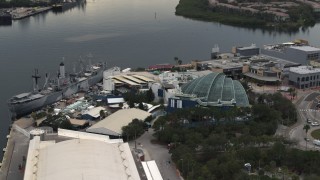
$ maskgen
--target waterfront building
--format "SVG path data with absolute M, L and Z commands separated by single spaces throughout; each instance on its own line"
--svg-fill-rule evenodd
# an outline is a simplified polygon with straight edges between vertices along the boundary
M 256 44 L 251 44 L 250 46 L 242 47 L 234 47 L 232 50 L 232 52 L 239 55 L 240 56 L 252 56 L 259 55 L 260 53 L 260 48 L 255 45 Z
M 320 49 L 309 45 L 306 41 L 301 40 L 297 41 L 284 43 L 280 44 L 270 45 L 265 45 L 261 50 L 261 54 L 277 58 L 286 60 L 304 65 L 309 65 L 311 61 L 316 60 L 320 60 Z
M 289 84 L 294 86 L 297 88 L 301 89 L 305 89 L 309 88 L 316 87 L 320 86 L 320 69 L 318 68 L 314 68 L 311 66 L 300 66 L 298 67 L 291 67 L 289 73 Z
M 112 92 L 120 88 L 124 88 L 129 90 L 132 89 L 147 89 L 149 88 L 151 84 L 155 82 L 155 76 L 147 72 L 126 72 L 128 71 L 123 72 L 122 73 L 119 67 L 114 67 L 103 72 L 103 90 Z

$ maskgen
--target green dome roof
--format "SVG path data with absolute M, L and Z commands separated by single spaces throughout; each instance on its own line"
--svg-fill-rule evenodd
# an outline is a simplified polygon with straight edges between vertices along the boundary
M 240 82 L 227 77 L 222 73 L 217 73 L 213 72 L 205 76 L 195 79 L 181 87 L 182 93 L 196 96 L 198 102 L 202 105 L 210 105 L 214 106 L 223 105 L 234 105 L 243 107 L 244 106 L 249 106 L 249 103 L 247 95 L 243 87 Z

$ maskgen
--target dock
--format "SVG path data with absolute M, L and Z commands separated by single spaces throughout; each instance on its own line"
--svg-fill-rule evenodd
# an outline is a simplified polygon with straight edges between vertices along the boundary
M 3 180 L 22 180 L 24 175 L 24 171 L 29 143 L 29 138 L 28 133 L 25 129 L 29 128 L 32 124 L 33 122 L 29 120 L 25 119 L 21 121 L 13 124 L 11 129 L 9 135 L 7 135 L 7 144 L 5 148 L 3 149 L 4 153 L 3 158 L 1 163 L 0 174 L 0 179 Z
M 14 10 L 12 10 L 11 15 L 12 15 L 12 19 L 15 20 L 23 19 L 24 18 L 37 14 L 48 11 L 49 10 L 53 8 L 51 7 L 39 7 L 35 8 L 33 7 L 31 8 L 18 8 Z

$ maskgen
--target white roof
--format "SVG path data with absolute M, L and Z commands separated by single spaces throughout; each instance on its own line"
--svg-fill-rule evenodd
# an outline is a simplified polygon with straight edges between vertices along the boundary
M 30 95 L 32 93 L 23 93 L 19 94 L 13 97 L 19 98 L 19 99 Z
M 148 180 L 163 180 L 163 179 L 157 165 L 155 161 L 153 160 L 154 161 L 150 161 L 142 162 L 142 165 L 145 172 Z
M 148 82 L 153 82 L 155 81 L 151 79 L 142 75 L 131 75 L 134 77 L 142 80 Z
M 100 112 L 101 110 L 105 110 L 105 108 L 100 106 L 98 107 L 96 107 L 91 109 L 85 113 L 83 114 L 87 114 L 95 118 L 98 118 L 100 116 Z
M 118 143 L 112 144 L 100 141 L 84 139 L 76 139 L 64 141 L 48 146 L 40 146 L 41 142 L 39 137 L 37 137 L 30 141 L 31 149 L 29 148 L 26 170 L 24 180 L 30 180 L 36 177 L 39 180 L 47 180 L 70 179 L 79 180 L 83 179 L 88 180 L 100 180 L 104 179 L 121 180 L 139 180 L 140 178 L 128 144 L 126 143 Z M 37 143 L 33 143 L 33 141 L 37 141 Z
M 87 120 L 83 120 L 75 119 L 72 118 L 70 119 L 69 120 L 72 125 L 77 125 L 81 126 L 85 125 L 88 121 Z
M 296 67 L 290 67 L 289 71 L 294 73 L 301 74 L 307 74 L 320 73 L 320 68 L 314 68 L 311 66 L 300 66 Z
M 151 114 L 145 111 L 139 109 L 133 108 L 129 109 L 125 109 L 119 110 L 102 120 L 93 125 L 86 130 L 87 132 L 91 132 L 95 133 L 112 135 L 116 136 L 122 134 L 122 129 L 120 129 L 124 126 L 127 126 L 134 119 L 138 119 L 143 120 L 150 116 Z
M 107 99 L 108 103 L 109 104 L 113 104 L 122 103 L 126 102 L 124 100 L 124 98 L 109 98 Z
M 315 47 L 309 46 L 292 46 L 289 48 L 297 49 L 303 51 L 320 51 L 320 49 Z

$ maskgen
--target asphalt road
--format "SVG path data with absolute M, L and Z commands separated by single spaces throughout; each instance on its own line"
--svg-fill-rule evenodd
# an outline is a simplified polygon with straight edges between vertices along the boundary
M 152 135 L 154 132 L 152 128 L 150 128 L 149 131 L 145 132 L 142 136 L 137 139 L 137 148 L 143 150 L 145 155 L 145 159 L 146 161 L 151 160 L 155 160 L 155 161 L 164 180 L 181 180 L 181 178 L 179 175 L 178 171 L 177 171 L 174 163 L 172 162 L 171 157 L 166 146 L 165 145 L 155 144 L 151 143 L 151 140 L 155 138 Z M 134 141 L 129 143 L 130 147 L 134 148 L 135 147 L 135 143 Z
M 315 106 L 315 103 L 317 103 L 316 99 L 320 97 L 320 93 L 310 91 L 312 92 L 306 92 L 302 95 L 302 99 L 301 101 L 297 101 L 296 105 L 298 116 L 298 121 L 294 126 L 293 128 L 289 128 L 289 130 L 288 135 L 290 139 L 296 141 L 297 143 L 297 148 L 304 150 L 307 148 L 308 150 L 312 149 L 313 150 L 320 150 L 320 146 L 316 146 L 312 143 L 314 139 L 312 138 L 310 134 L 313 130 L 318 129 L 320 129 L 320 127 L 318 126 L 311 126 L 311 124 L 309 124 L 311 128 L 310 129 L 307 135 L 303 128 L 306 123 L 307 118 L 311 119 L 313 121 L 320 122 L 320 115 L 318 111 Z M 311 139 L 310 140 L 306 142 L 305 138 Z

